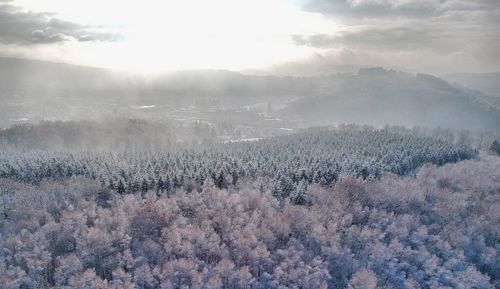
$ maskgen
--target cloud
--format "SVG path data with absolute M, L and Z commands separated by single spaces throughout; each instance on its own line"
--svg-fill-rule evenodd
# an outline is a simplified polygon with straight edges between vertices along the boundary
M 362 61 L 380 65 L 403 66 L 420 69 L 432 69 L 428 72 L 474 69 L 480 71 L 482 66 L 486 70 L 500 70 L 500 7 L 497 0 L 478 0 L 474 1 L 462 0 L 302 0 L 301 6 L 303 10 L 322 14 L 328 18 L 334 19 L 339 25 L 332 33 L 302 34 L 291 35 L 291 40 L 295 45 L 310 47 L 335 62 L 363 64 Z
M 374 18 L 397 17 L 407 17 L 424 18 L 441 16 L 451 11 L 485 11 L 498 8 L 498 0 L 478 0 L 474 1 L 464 0 L 306 0 L 301 3 L 302 9 L 306 11 L 320 13 L 335 17 L 357 17 Z
M 446 27 L 430 28 L 425 25 L 410 25 L 406 26 L 390 27 L 385 28 L 367 27 L 359 29 L 343 31 L 334 35 L 321 34 L 305 35 L 292 35 L 292 41 L 297 45 L 307 46 L 323 49 L 345 47 L 349 47 L 352 49 L 363 49 L 396 51 L 423 50 L 453 51 L 461 48 L 456 46 L 456 40 L 453 36 L 453 31 L 449 31 Z
M 426 17 L 441 14 L 440 5 L 436 4 L 440 1 L 428 1 L 424 0 L 420 1 L 414 0 L 310 0 L 303 4 L 303 9 L 307 11 L 321 13 L 327 15 L 339 15 L 347 17 L 384 17 L 395 16 L 418 17 Z
M 72 40 L 83 42 L 88 41 L 115 41 L 119 39 L 118 35 L 110 33 L 99 32 L 95 27 L 88 26 L 58 19 L 51 13 L 38 13 L 25 11 L 15 6 L 8 4 L 3 4 L 11 1 L 6 0 L 0 0 L 0 39 L 0 43 L 7 44 L 33 45 L 38 44 L 46 44 L 59 43 Z
M 377 6 L 396 11 L 402 7 L 416 7 L 413 5 L 423 5 L 427 7 L 435 6 L 433 16 L 429 15 L 424 19 L 401 16 L 387 20 L 387 14 L 383 14 L 377 18 L 373 18 L 361 20 L 354 24 L 350 21 L 345 21 L 342 29 L 333 34 L 291 35 L 292 42 L 296 45 L 313 47 L 318 49 L 341 48 L 394 51 L 429 50 L 444 53 L 457 51 L 478 53 L 472 50 L 488 50 L 492 48 L 500 50 L 500 7 L 493 5 L 496 0 L 482 0 L 471 3 L 471 1 L 449 0 L 434 1 L 427 6 L 427 1 L 418 1 L 419 4 L 415 4 L 416 0 L 357 0 L 331 1 L 313 0 L 313 2 L 331 3 L 341 3 L 356 10 L 358 6 L 371 7 Z M 499 56 L 500 52 L 495 55 Z
M 450 27 L 431 27 L 423 25 L 413 25 L 384 28 L 369 27 L 353 30 L 348 30 L 332 35 L 323 34 L 303 35 L 292 35 L 292 41 L 297 45 L 313 47 L 323 56 L 319 63 L 332 63 L 336 65 L 345 64 L 386 66 L 431 73 L 439 73 L 465 71 L 498 71 L 500 67 L 500 40 L 495 36 L 500 34 L 495 32 L 487 33 L 473 29 L 458 32 Z M 317 65 L 318 61 L 305 61 L 313 65 Z
M 491 72 L 499 70 L 498 52 L 493 49 L 480 54 L 474 54 L 461 51 L 447 53 L 443 53 L 430 50 L 402 50 L 400 51 L 355 49 L 347 47 L 342 48 L 332 48 L 323 50 L 319 53 L 312 54 L 307 57 L 290 62 L 286 62 L 270 67 L 268 73 L 276 73 L 280 75 L 293 75 L 297 76 L 318 75 L 327 75 L 340 72 L 345 73 L 356 72 L 359 68 L 368 67 L 376 67 L 380 66 L 393 69 L 411 72 L 422 72 L 438 75 L 453 72 Z

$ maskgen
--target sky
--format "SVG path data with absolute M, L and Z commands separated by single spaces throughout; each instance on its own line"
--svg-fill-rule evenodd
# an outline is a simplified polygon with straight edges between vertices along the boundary
M 138 1 L 104 0 L 0 0 L 0 56 L 22 57 L 139 72 L 161 72 L 187 69 L 270 70 L 279 67 L 329 66 L 334 65 L 383 66 L 436 74 L 452 72 L 483 72 L 500 71 L 500 0 L 243 0 L 144 0 Z

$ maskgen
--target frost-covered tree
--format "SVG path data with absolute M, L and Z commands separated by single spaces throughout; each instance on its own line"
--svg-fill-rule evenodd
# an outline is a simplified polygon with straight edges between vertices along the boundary
M 399 289 L 464 288 L 496 288 L 500 281 L 499 220 L 500 158 L 483 152 L 472 160 L 458 161 L 475 155 L 466 147 L 437 138 L 410 134 L 406 130 L 386 129 L 364 129 L 319 133 L 312 131 L 257 143 L 181 148 L 165 151 L 55 153 L 46 151 L 0 153 L 0 188 L 10 188 L 6 204 L 7 212 L 0 220 L 0 288 L 113 288 L 233 288 L 395 288 Z M 214 183 L 221 174 L 227 183 L 220 188 Z M 373 178 L 359 174 L 365 167 Z M 140 191 L 143 182 L 149 187 L 146 192 Z M 130 187 L 135 183 L 140 185 L 136 192 Z M 418 168 L 425 162 L 435 163 Z

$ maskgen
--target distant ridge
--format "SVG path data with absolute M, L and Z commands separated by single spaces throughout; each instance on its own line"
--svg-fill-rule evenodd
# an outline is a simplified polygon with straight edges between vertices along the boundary
M 258 76 L 223 70 L 197 70 L 181 71 L 148 78 L 127 75 L 104 69 L 24 59 L 0 58 L 0 127 L 10 126 L 20 121 L 35 121 L 49 119 L 92 119 L 110 115 L 143 118 L 149 118 L 153 112 L 155 118 L 170 117 L 173 111 L 190 106 L 202 111 L 212 107 L 238 109 L 245 107 L 254 109 L 272 106 L 274 117 L 285 121 L 293 119 L 295 125 L 317 125 L 341 122 L 347 122 L 376 125 L 389 125 L 422 126 L 482 130 L 498 130 L 500 126 L 500 100 L 464 86 L 454 84 L 432 75 L 407 73 L 378 67 L 361 67 L 357 73 L 309 77 Z M 132 107 L 153 106 L 155 110 L 137 110 Z
M 445 80 L 473 89 L 480 91 L 486 94 L 500 98 L 500 72 L 494 72 L 490 73 L 463 73 L 447 74 L 442 76 Z

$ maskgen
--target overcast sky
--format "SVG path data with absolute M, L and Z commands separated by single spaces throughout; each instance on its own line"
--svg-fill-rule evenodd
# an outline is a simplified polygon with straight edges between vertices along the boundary
M 23 57 L 121 69 L 133 71 L 156 72 L 184 69 L 208 68 L 237 70 L 262 69 L 292 62 L 304 65 L 378 65 L 431 73 L 500 71 L 500 0 L 282 0 L 172 0 L 160 1 L 148 0 L 134 1 L 110 0 L 0 0 L 0 55 Z

